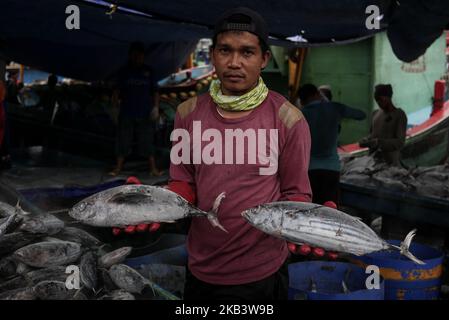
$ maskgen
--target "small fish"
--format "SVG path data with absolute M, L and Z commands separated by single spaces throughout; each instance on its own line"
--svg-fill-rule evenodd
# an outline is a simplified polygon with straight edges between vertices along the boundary
M 42 269 L 38 269 L 27 273 L 23 276 L 33 285 L 35 285 L 40 282 L 46 280 L 51 280 L 64 282 L 67 280 L 68 274 L 66 274 L 66 267 L 60 266 L 56 266 L 54 267 L 50 267 Z
M 82 256 L 80 262 L 80 278 L 81 282 L 85 287 L 94 291 L 96 290 L 98 277 L 97 276 L 97 260 L 93 252 L 89 251 Z
M 98 247 L 102 245 L 102 242 L 94 236 L 88 232 L 82 229 L 74 227 L 65 227 L 59 232 L 54 236 L 59 239 L 67 241 L 75 242 L 87 247 Z
M 18 201 L 15 207 L 12 206 L 6 203 L 0 201 L 0 217 L 2 218 L 6 218 L 12 215 L 16 214 L 19 216 L 26 216 L 30 214 L 22 209 L 20 205 L 20 201 Z
M 168 223 L 191 216 L 203 216 L 207 217 L 212 225 L 226 231 L 226 229 L 218 222 L 217 212 L 221 202 L 226 195 L 222 192 L 216 199 L 211 210 L 208 212 L 203 211 L 195 207 L 179 195 L 165 188 L 155 186 L 143 185 L 124 185 L 97 193 L 79 202 L 69 211 L 69 215 L 73 218 L 85 224 L 100 227 L 122 227 L 130 225 L 137 225 L 145 223 L 160 222 Z
M 0 284 L 0 293 L 17 289 L 26 287 L 30 285 L 29 281 L 24 277 L 20 276 L 18 276 L 1 283 Z
M 58 242 L 41 242 L 28 245 L 15 251 L 13 257 L 17 260 L 33 267 L 42 268 L 63 265 L 69 264 L 74 262 L 81 256 L 81 246 L 76 243 L 64 241 Z
M 121 264 L 117 264 L 110 267 L 109 274 L 113 282 L 120 288 L 128 292 L 133 293 L 141 294 L 144 289 L 149 286 L 150 282 L 134 269 L 126 265 Z
M 26 233 L 27 232 L 15 232 L 9 233 L 4 235 L 0 237 L 0 255 L 2 255 L 16 250 L 41 238 L 42 235 Z
M 73 297 L 75 293 L 74 290 L 67 289 L 65 282 L 59 281 L 52 281 L 54 280 L 46 281 L 48 280 L 37 283 L 32 289 L 36 297 L 41 300 L 67 300 Z
M 10 216 L 1 220 L 0 221 L 0 237 L 4 234 L 5 234 L 11 231 L 14 227 L 16 225 L 20 222 L 21 218 L 15 213 Z
M 391 245 L 381 238 L 370 228 L 359 219 L 341 211 L 324 206 L 311 203 L 285 201 L 287 202 L 275 202 L 261 205 L 243 211 L 242 215 L 251 225 L 264 232 L 273 236 L 281 238 L 296 244 L 302 244 L 306 243 L 326 250 L 362 255 L 382 250 L 399 249 L 401 254 L 418 264 L 424 264 L 424 262 L 415 257 L 409 250 L 411 242 L 416 233 L 416 229 L 410 232 L 400 246 Z
M 102 268 L 100 269 L 99 270 L 99 277 L 101 284 L 102 288 L 107 292 L 111 292 L 117 289 L 119 289 L 118 288 L 113 281 L 110 276 L 108 270 Z
M 22 288 L 20 288 L 0 293 L 0 300 L 36 300 L 36 296 L 32 288 L 26 287 Z
M 123 247 L 110 252 L 105 254 L 98 259 L 98 266 L 101 268 L 109 269 L 113 265 L 122 263 L 131 252 L 132 251 L 132 247 Z
M 39 234 L 54 235 L 64 228 L 64 222 L 53 215 L 49 214 L 41 214 L 37 215 L 31 215 L 24 218 L 19 228 L 19 230 L 35 234 Z
M 141 274 L 132 268 L 126 265 L 118 264 L 111 267 L 109 271 L 111 278 L 116 285 L 120 288 L 128 292 L 133 293 L 142 294 L 145 288 L 149 287 L 156 293 L 169 300 L 181 300 L 169 292 L 163 289 L 156 284 L 142 276 Z
M 6 257 L 0 260 L 0 279 L 3 278 L 9 278 L 16 275 L 17 265 L 17 264 L 12 257 Z

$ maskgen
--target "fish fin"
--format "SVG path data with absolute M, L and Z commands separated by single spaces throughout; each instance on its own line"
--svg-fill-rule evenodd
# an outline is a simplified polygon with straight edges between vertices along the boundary
M 103 291 L 104 291 L 104 287 L 100 288 L 97 292 L 94 288 L 93 290 L 96 297 L 97 296 Z
M 409 232 L 404 240 L 401 244 L 399 248 L 400 248 L 400 253 L 408 258 L 414 262 L 418 264 L 423 265 L 426 263 L 424 262 L 413 255 L 409 250 L 409 249 L 411 242 L 416 234 L 416 229 L 414 229 L 410 232 Z
M 135 192 L 137 193 L 119 193 L 111 197 L 108 201 L 118 204 L 126 203 L 127 204 L 140 204 L 143 202 L 148 202 L 149 200 L 152 202 L 150 196 L 140 193 Z
M 22 209 L 20 205 L 20 200 L 19 198 L 15 207 L 15 213 L 19 215 L 24 216 L 30 215 L 31 214 L 27 212 Z
M 228 233 L 228 232 L 220 223 L 218 219 L 218 210 L 220 205 L 222 201 L 225 197 L 225 192 L 222 192 L 222 193 L 218 195 L 214 202 L 212 209 L 207 214 L 207 216 L 210 222 L 214 227 L 218 227 L 219 228 L 225 232 Z
M 154 296 L 156 296 L 156 292 L 161 296 L 167 299 L 168 300 L 179 300 L 181 299 L 170 292 L 162 288 L 150 279 L 151 279 L 151 275 L 149 275 L 149 279 L 147 279 L 147 283 L 151 288 L 153 292 Z

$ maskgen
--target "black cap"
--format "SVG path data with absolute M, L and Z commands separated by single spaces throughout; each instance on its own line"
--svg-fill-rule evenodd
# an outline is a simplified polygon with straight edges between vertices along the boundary
M 254 34 L 257 36 L 266 44 L 268 43 L 268 28 L 266 23 L 264 19 L 261 15 L 254 11 L 248 8 L 244 7 L 239 7 L 227 11 L 219 18 L 215 26 L 214 32 L 214 36 L 215 36 L 222 32 L 234 30 L 237 31 L 246 31 Z

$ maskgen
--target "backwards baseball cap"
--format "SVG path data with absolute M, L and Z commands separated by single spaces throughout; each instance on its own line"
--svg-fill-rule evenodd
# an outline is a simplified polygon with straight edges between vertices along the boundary
M 263 41 L 266 46 L 268 43 L 268 28 L 266 23 L 262 16 L 256 12 L 248 8 L 244 7 L 238 7 L 227 11 L 219 18 L 215 26 L 214 33 L 214 37 L 220 33 L 228 31 L 246 31 L 254 34 L 259 37 L 261 41 Z

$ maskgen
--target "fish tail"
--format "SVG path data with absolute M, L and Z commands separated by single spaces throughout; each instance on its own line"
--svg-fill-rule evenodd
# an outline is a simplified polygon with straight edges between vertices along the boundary
M 219 228 L 225 232 L 228 233 L 228 232 L 220 223 L 218 219 L 218 210 L 220 205 L 222 201 L 225 197 L 225 192 L 222 192 L 222 193 L 218 195 L 214 202 L 212 209 L 208 212 L 207 211 L 207 216 L 210 222 L 214 227 L 218 227 Z
M 26 216 L 30 214 L 29 213 L 23 210 L 20 204 L 20 200 L 19 198 L 15 207 L 15 213 L 22 216 Z
M 405 256 L 417 264 L 422 265 L 426 264 L 424 262 L 413 255 L 409 250 L 409 249 L 411 242 L 416 234 L 416 229 L 414 229 L 408 233 L 403 242 L 402 241 L 400 247 L 394 246 L 399 249 L 401 254 Z
M 152 291 L 154 296 L 156 296 L 156 292 L 161 296 L 168 300 L 181 300 L 180 298 L 168 291 L 164 289 L 152 281 L 153 280 L 148 279 L 147 283 L 150 287 Z

